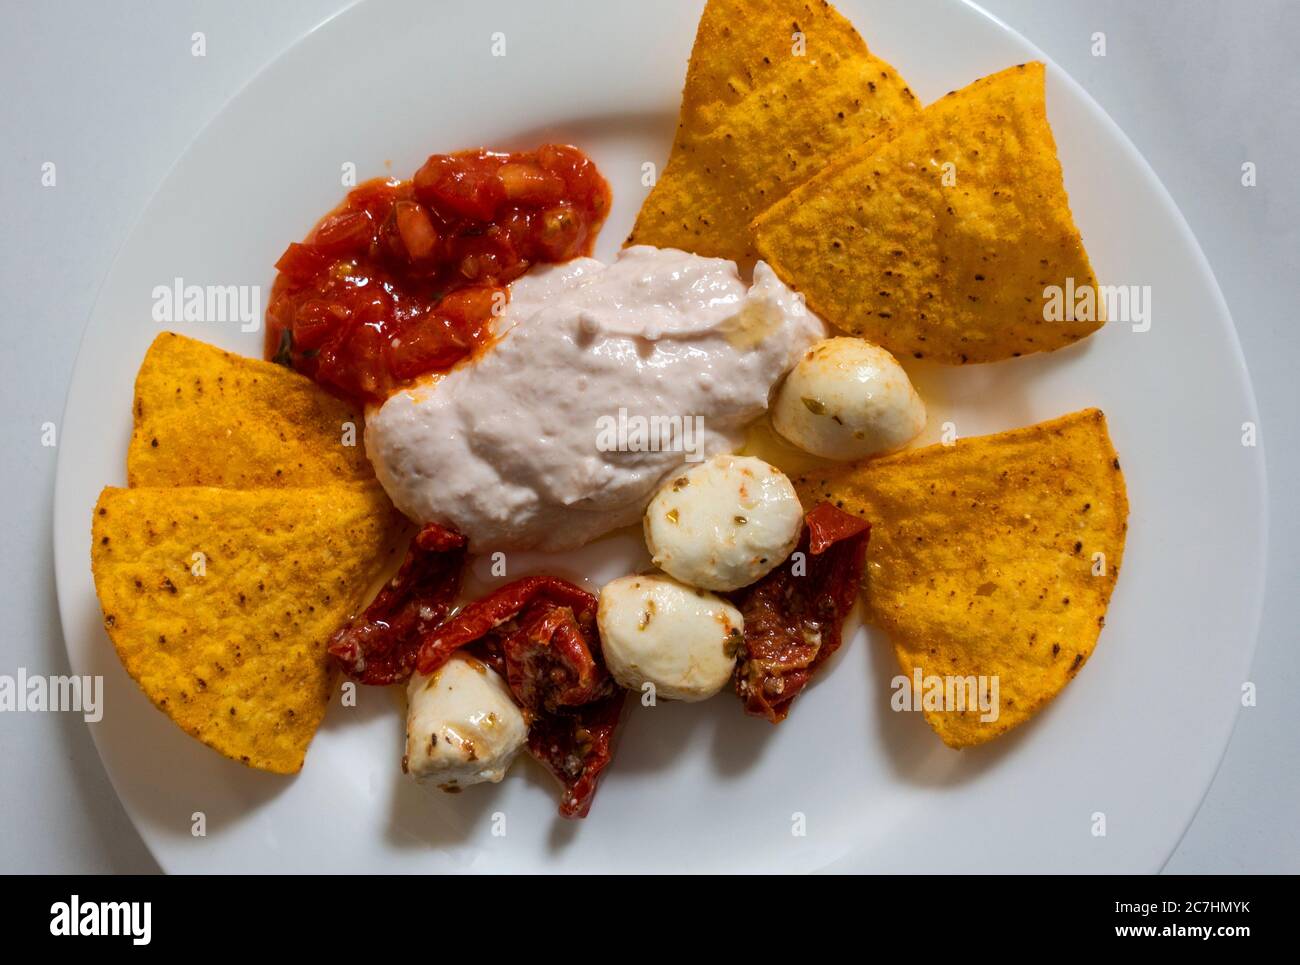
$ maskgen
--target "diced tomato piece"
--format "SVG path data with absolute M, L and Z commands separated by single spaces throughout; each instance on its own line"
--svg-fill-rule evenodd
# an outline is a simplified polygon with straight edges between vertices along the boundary
M 374 236 L 374 227 L 368 212 L 353 210 L 335 215 L 325 220 L 317 229 L 312 239 L 312 243 L 318 250 L 335 255 L 364 252 L 369 248 Z
M 572 183 L 574 175 L 588 160 L 584 153 L 569 145 L 557 144 L 548 144 L 540 146 L 536 153 L 537 164 L 545 171 L 559 175 L 568 183 Z
M 498 174 L 502 182 L 506 199 L 517 203 L 540 206 L 555 204 L 562 200 L 566 185 L 562 178 L 546 171 L 534 164 L 514 162 L 501 165 Z
M 456 248 L 459 272 L 465 281 L 477 284 L 484 284 L 496 281 L 510 281 L 522 274 L 528 267 L 527 261 L 521 258 L 506 237 L 498 235 L 474 237 L 459 239 Z
M 423 179 L 418 173 L 415 182 L 416 196 L 423 202 L 442 212 L 444 216 L 466 218 L 482 222 L 490 222 L 505 198 L 504 186 L 498 174 L 500 163 L 498 156 L 483 153 L 464 157 L 432 156 L 421 171 L 425 173 Z
M 401 241 L 406 252 L 412 260 L 419 261 L 429 258 L 435 250 L 438 239 L 438 234 L 427 210 L 416 201 L 398 201 L 394 207 L 395 221 Z
M 450 155 L 436 154 L 428 157 L 426 161 L 414 174 L 411 183 L 413 193 L 416 199 L 427 205 L 432 204 L 435 198 L 434 188 L 452 166 L 453 160 Z
M 485 324 L 507 303 L 508 289 L 490 286 L 477 286 L 458 290 L 449 294 L 443 298 L 438 307 L 440 313 L 454 320 L 466 331 Z
M 525 257 L 531 257 L 533 253 L 533 239 L 538 221 L 538 212 L 533 209 L 517 207 L 499 219 L 494 230 L 497 236 L 505 238 L 515 250 Z
M 610 199 L 608 186 L 589 157 L 575 147 L 568 145 L 544 145 L 537 151 L 537 163 L 545 170 L 559 175 L 565 182 L 567 199 L 589 210 L 593 221 L 599 225 L 606 215 Z
M 297 282 L 308 282 L 312 280 L 331 263 L 331 257 L 310 244 L 290 243 L 275 265 L 277 270 Z
M 319 380 L 330 384 L 345 395 L 352 398 L 381 401 L 386 397 L 392 383 L 386 363 L 383 337 L 375 326 L 357 323 L 341 338 L 321 349 L 316 373 Z
M 410 380 L 420 375 L 449 367 L 468 353 L 472 344 L 454 321 L 443 314 L 440 309 L 433 309 L 425 317 L 403 325 L 389 343 L 386 354 L 388 368 L 398 380 Z
M 319 348 L 337 332 L 341 322 L 345 320 L 348 313 L 346 306 L 333 305 L 322 300 L 312 300 L 298 307 L 292 324 L 293 344 L 296 351 L 311 351 Z
M 582 250 L 587 234 L 587 228 L 572 204 L 564 203 L 547 209 L 543 212 L 534 238 L 543 258 L 549 261 L 562 261 L 570 259 Z
M 352 189 L 347 196 L 346 207 L 366 210 L 374 217 L 377 212 L 387 213 L 394 203 L 409 192 L 409 184 L 394 179 L 376 178 L 364 182 Z M 375 218 L 377 222 L 383 218 Z

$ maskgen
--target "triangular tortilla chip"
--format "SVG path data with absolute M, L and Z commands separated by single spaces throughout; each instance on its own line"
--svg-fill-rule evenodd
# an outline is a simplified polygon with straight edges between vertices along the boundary
M 382 569 L 390 565 L 402 523 L 377 484 L 352 484 L 304 489 L 235 490 L 212 488 L 105 488 L 93 516 L 92 567 L 106 627 L 124 666 L 154 703 L 187 732 L 230 758 L 279 774 L 297 772 L 331 695 L 333 672 L 325 648 L 330 635 L 362 605 Z
M 747 266 L 756 259 L 747 227 L 751 219 L 817 172 L 841 152 L 882 130 L 889 122 L 916 114 L 920 104 L 892 67 L 872 55 L 851 24 L 827 3 L 810 0 L 710 0 L 701 17 L 683 92 L 678 129 L 669 161 L 644 205 L 627 243 L 679 248 L 708 256 L 725 257 Z
M 1104 307 L 1096 304 L 1096 280 L 1071 214 L 1045 106 L 1043 64 L 1029 63 L 987 77 L 932 104 L 913 120 L 876 139 L 810 181 L 757 218 L 753 227 L 758 251 L 785 281 L 803 293 L 812 309 L 840 329 L 876 342 L 901 358 L 928 358 L 946 364 L 993 361 L 1066 346 L 1094 332 L 1104 321 Z M 1092 313 L 1086 320 L 1072 310 L 1064 315 L 1066 293 L 1092 291 Z
M 173 333 L 161 333 L 150 346 L 137 375 L 133 413 L 135 423 L 128 453 L 128 481 L 131 486 L 214 486 L 226 488 L 297 487 L 374 479 L 362 445 L 363 424 L 360 414 L 314 385 L 310 380 L 282 366 L 229 353 L 207 344 Z
M 1101 411 L 1089 409 L 1023 429 L 900 453 L 854 466 L 810 473 L 795 481 L 805 506 L 824 500 L 869 519 L 873 526 L 863 590 L 870 620 L 888 632 L 904 675 L 912 678 L 971 677 L 986 696 L 993 676 L 998 680 L 997 720 L 982 721 L 979 708 L 927 710 L 924 716 L 946 744 L 957 748 L 985 742 L 1024 722 L 1056 696 L 1077 673 L 1094 649 L 1123 556 L 1128 508 L 1125 484 Z

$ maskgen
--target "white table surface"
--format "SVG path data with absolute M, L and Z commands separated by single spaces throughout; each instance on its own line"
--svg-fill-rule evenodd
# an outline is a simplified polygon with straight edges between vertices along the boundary
M 1300 157 L 1300 75 L 1293 56 L 1300 44 L 1300 3 L 1293 0 L 1093 0 L 986 0 L 983 6 L 1030 39 L 1082 83 L 1136 143 L 1165 183 L 1198 236 L 1232 310 L 1257 392 L 1272 502 L 1268 592 L 1252 675 L 1259 705 L 1242 711 L 1222 766 L 1193 824 L 1166 866 L 1166 872 L 1300 872 L 1300 749 L 1295 710 L 1300 683 L 1300 518 L 1292 497 L 1300 478 L 1300 376 L 1300 325 L 1294 300 L 1300 271 L 1300 190 L 1294 166 Z M 148 198 L 192 138 L 255 73 L 303 33 L 347 4 L 344 0 L 156 0 L 152 3 L 103 0 L 0 0 L 0 231 L 0 290 L 4 295 L 0 333 L 0 391 L 11 416 L 0 422 L 3 510 L 0 514 L 0 673 L 69 673 L 55 603 L 49 526 L 56 450 L 41 446 L 42 423 L 59 422 L 80 334 L 112 259 Z M 118 803 L 79 714 L 0 713 L 0 871 L 77 872 L 150 872 L 158 869 Z M 1257 164 L 1258 187 L 1242 188 L 1239 173 L 1245 160 Z M 57 164 L 57 188 L 40 187 L 41 164 Z M 207 57 L 190 56 L 191 34 L 206 33 Z M 1104 31 L 1108 55 L 1094 58 L 1091 37 Z M 1188 519 L 1188 545 L 1195 548 L 1201 521 Z

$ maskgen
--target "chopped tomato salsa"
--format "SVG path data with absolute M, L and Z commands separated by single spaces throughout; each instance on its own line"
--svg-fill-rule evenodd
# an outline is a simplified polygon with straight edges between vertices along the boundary
M 848 539 L 870 529 L 870 523 L 864 519 L 839 509 L 829 503 L 820 503 L 806 514 L 806 522 L 809 532 L 809 552 L 815 557 L 839 541 Z
M 299 243 L 291 243 L 276 264 L 278 273 L 267 309 L 266 355 L 310 377 L 333 393 L 357 402 L 382 401 L 396 388 L 426 374 L 444 371 L 491 341 L 491 319 L 506 305 L 506 286 L 535 264 L 566 261 L 589 253 L 610 206 L 610 190 L 592 161 L 576 147 L 546 144 L 531 153 L 503 153 L 478 150 L 431 156 L 409 181 L 377 179 L 360 184 Z

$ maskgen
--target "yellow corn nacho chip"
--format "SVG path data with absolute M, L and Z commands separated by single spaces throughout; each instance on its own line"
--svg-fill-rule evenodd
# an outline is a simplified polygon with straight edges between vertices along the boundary
M 987 77 L 928 106 L 917 118 L 876 139 L 800 187 L 755 220 L 753 228 L 758 251 L 785 281 L 804 293 L 810 307 L 837 328 L 874 341 L 900 357 L 925 358 L 948 364 L 993 361 L 1067 346 L 1102 326 L 1105 308 L 1097 303 L 1096 279 L 1071 214 L 1046 110 L 1043 64 L 1030 62 Z M 1068 293 L 1080 293 L 1079 312 L 1065 310 Z
M 750 220 L 820 170 L 836 155 L 881 130 L 891 121 L 912 116 L 920 109 L 916 98 L 891 66 L 870 54 L 850 22 L 822 0 L 709 0 L 701 17 L 684 88 L 677 132 L 669 161 L 642 208 L 627 243 L 679 248 L 703 255 L 729 258 L 747 267 L 755 258 L 748 229 Z
M 226 488 L 295 487 L 374 479 L 363 451 L 361 415 L 314 385 L 310 380 L 282 366 L 229 353 L 207 344 L 173 333 L 161 333 L 151 345 L 137 375 L 134 404 L 134 428 L 128 452 L 129 486 L 214 486 Z
M 352 484 L 302 489 L 235 490 L 203 487 L 104 489 L 93 514 L 92 568 L 106 628 L 126 669 L 155 704 L 191 735 L 230 758 L 275 773 L 296 773 L 331 696 L 333 673 L 325 648 L 330 636 L 361 604 L 381 570 L 396 552 L 401 523 L 377 484 Z
M 967 694 L 965 711 L 945 705 L 925 710 L 926 719 L 947 745 L 958 748 L 983 743 L 1023 723 L 1056 696 L 1077 673 L 1094 649 L 1123 556 L 1128 508 L 1125 484 L 1101 411 L 1090 409 L 1018 430 L 900 453 L 853 466 L 809 473 L 795 482 L 806 507 L 824 499 L 872 521 L 863 591 L 870 620 L 887 631 L 904 674 L 914 681 L 918 670 L 927 690 L 935 679 L 960 683 L 955 692 Z M 982 721 L 978 698 L 992 696 L 992 680 L 997 680 L 996 720 Z

